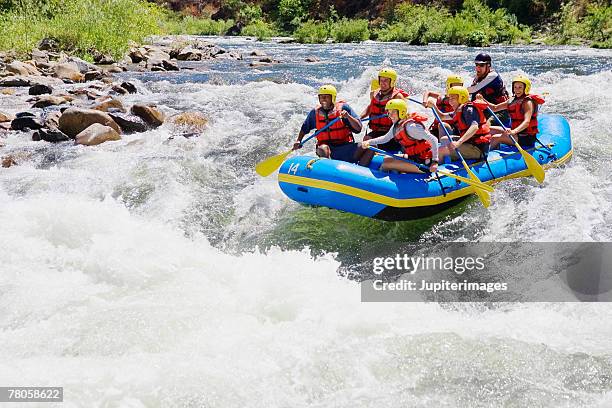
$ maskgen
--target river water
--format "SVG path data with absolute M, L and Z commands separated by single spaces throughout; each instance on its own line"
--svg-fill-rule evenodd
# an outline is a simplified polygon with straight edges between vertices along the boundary
M 166 140 L 175 131 L 168 126 L 95 147 L 44 144 L 16 134 L 5 139 L 5 150 L 31 152 L 21 165 L 0 171 L 0 385 L 37 385 L 64 386 L 65 406 L 138 407 L 455 407 L 462 406 L 549 407 L 612 406 L 612 308 L 609 304 L 549 303 L 509 304 L 489 309 L 476 304 L 453 306 L 430 303 L 361 304 L 359 285 L 338 272 L 357 263 L 363 243 L 467 241 L 612 241 L 612 186 L 607 165 L 611 159 L 612 51 L 581 48 L 493 47 L 488 50 L 507 84 L 520 71 L 530 75 L 535 93 L 549 93 L 542 111 L 563 114 L 570 122 L 575 152 L 570 165 L 548 171 L 543 187 L 532 180 L 515 180 L 498 185 L 487 211 L 474 199 L 431 219 L 393 224 L 329 210 L 303 207 L 285 198 L 273 177 L 259 178 L 252 169 L 259 160 L 289 148 L 308 110 L 316 103 L 316 87 L 325 82 L 336 84 L 340 95 L 359 112 L 367 105 L 369 80 L 383 63 L 397 68 L 405 90 L 440 89 L 447 74 L 457 72 L 471 78 L 472 58 L 480 50 L 442 45 L 414 47 L 401 44 L 293 45 L 213 37 L 219 45 L 246 53 L 256 47 L 284 63 L 254 70 L 247 62 L 221 61 L 189 63 L 191 69 L 173 73 L 124 73 L 142 93 L 124 97 L 124 102 L 155 102 L 168 113 L 199 109 L 211 118 L 210 126 L 200 138 Z M 321 63 L 304 63 L 310 55 L 319 56 Z

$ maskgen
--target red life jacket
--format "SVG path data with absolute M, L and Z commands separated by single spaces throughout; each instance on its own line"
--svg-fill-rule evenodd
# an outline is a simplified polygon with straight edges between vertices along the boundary
M 443 96 L 445 97 L 439 98 L 437 99 L 436 104 L 438 108 L 441 112 L 446 113 L 453 112 L 453 109 L 449 102 L 449 100 L 448 96 Z M 436 118 L 430 127 L 430 131 L 432 129 L 437 129 L 438 127 L 439 122 Z M 442 121 L 446 123 L 450 123 L 453 121 Z
M 335 145 L 349 142 L 353 142 L 353 138 L 352 133 L 349 127 L 345 125 L 344 121 L 341 119 L 316 136 L 317 140 L 317 145 L 326 144 L 330 144 Z M 320 130 L 330 122 L 340 116 L 345 101 L 337 101 L 332 111 L 325 112 L 319 104 L 316 108 L 316 129 Z
M 508 110 L 511 121 L 511 128 L 514 129 L 518 127 L 523 121 L 525 117 L 525 113 L 522 108 L 523 102 L 529 100 L 533 102 L 534 107 L 531 119 L 526 129 L 521 132 L 527 135 L 537 135 L 538 131 L 538 120 L 537 122 L 538 108 L 539 104 L 544 103 L 544 99 L 538 95 L 525 95 L 520 98 L 514 98 L 508 105 Z
M 427 120 L 427 117 L 416 114 L 412 114 L 411 116 L 398 122 L 395 128 L 394 137 L 397 142 L 401 145 L 404 153 L 408 155 L 411 159 L 415 159 L 418 161 L 425 161 L 432 158 L 431 144 L 427 141 L 414 139 L 408 135 L 405 128 L 408 123 L 418 123 L 425 128 L 424 124 Z
M 463 109 L 464 107 L 473 106 L 479 114 L 478 129 L 474 136 L 466 142 L 476 145 L 488 144 L 491 138 L 489 125 L 483 111 L 488 105 L 484 102 L 468 102 L 458 107 L 453 116 L 452 123 L 456 126 L 460 133 L 460 136 L 463 136 L 471 125 L 464 122 L 462 115 Z
M 385 107 L 388 101 L 395 99 L 398 95 L 409 96 L 406 92 L 398 88 L 393 88 L 393 90 L 386 96 L 382 99 L 379 98 L 380 94 L 378 90 L 371 99 L 371 102 L 369 106 L 369 113 L 370 117 L 380 116 L 386 113 Z M 392 120 L 387 117 L 385 117 L 370 120 L 369 127 L 374 131 L 380 131 L 387 132 L 392 126 Z

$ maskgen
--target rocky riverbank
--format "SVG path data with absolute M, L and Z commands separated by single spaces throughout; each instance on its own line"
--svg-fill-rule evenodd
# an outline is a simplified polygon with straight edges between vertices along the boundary
M 94 64 L 58 50 L 52 39 L 45 39 L 31 53 L 28 60 L 19 61 L 9 53 L 0 53 L 0 150 L 4 144 L 2 140 L 12 132 L 16 132 L 35 141 L 54 143 L 67 142 L 89 146 L 122 139 L 122 135 L 146 131 L 168 122 L 175 130 L 170 137 L 178 135 L 188 137 L 197 136 L 205 129 L 208 121 L 205 112 L 186 112 L 170 115 L 154 105 L 135 103 L 129 106 L 124 99 L 127 94 L 139 94 L 137 86 L 131 82 L 118 79 L 116 74 L 128 71 L 141 72 L 160 72 L 193 69 L 193 65 L 185 62 L 226 59 L 240 61 L 255 68 L 281 62 L 256 50 L 247 51 L 244 58 L 241 52 L 226 50 L 211 42 L 191 37 L 154 37 L 152 44 L 142 45 L 133 44 L 122 60 L 116 61 L 107 55 L 96 55 Z M 3 168 L 19 163 L 18 155 L 1 155 Z

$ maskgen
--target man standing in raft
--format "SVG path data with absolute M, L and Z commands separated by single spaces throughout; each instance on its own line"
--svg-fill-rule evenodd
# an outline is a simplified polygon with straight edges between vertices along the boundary
M 369 132 L 364 136 L 363 140 L 367 140 L 386 135 L 392 125 L 392 120 L 385 116 L 385 107 L 388 101 L 395 99 L 404 99 L 410 95 L 402 89 L 395 86 L 397 81 L 398 76 L 396 71 L 390 68 L 382 68 L 378 74 L 378 79 L 379 89 L 372 90 L 370 94 L 370 103 L 361 115 L 361 120 L 368 117 L 372 118 L 369 123 Z M 390 152 L 397 152 L 401 150 L 401 146 L 392 138 L 390 141 L 379 146 L 379 148 Z M 360 161 L 360 165 L 367 166 L 374 155 L 374 151 L 365 151 Z
M 426 91 L 423 95 L 423 105 L 427 105 L 427 100 L 431 97 L 436 99 L 436 105 L 441 112 L 450 113 L 454 111 L 449 102 L 448 90 L 454 86 L 463 86 L 464 82 L 462 77 L 453 73 L 446 78 L 446 95 L 442 95 L 439 93 L 431 91 Z M 445 134 L 439 134 L 439 123 L 436 118 L 429 128 L 429 130 L 432 134 L 439 138 Z
M 358 116 L 345 101 L 336 101 L 337 91 L 333 85 L 325 85 L 320 87 L 318 93 L 319 105 L 310 111 L 302 126 L 292 150 L 301 149 L 303 137 L 313 129 L 320 130 L 333 120 L 337 118 L 341 118 L 327 129 L 316 136 L 317 142 L 316 155 L 322 157 L 356 163 L 363 152 L 354 141 L 352 134 L 361 132 L 362 124 Z
M 392 127 L 386 135 L 368 140 L 364 140 L 361 144 L 362 148 L 368 149 L 370 145 L 378 145 L 386 143 L 393 139 L 400 145 L 404 157 L 411 160 L 427 166 L 432 173 L 437 171 L 438 161 L 438 142 L 434 135 L 429 133 L 424 125 L 428 118 L 414 113 L 409 115 L 406 100 L 395 99 L 389 101 L 386 105 L 386 109 L 392 121 Z M 386 156 L 380 170 L 394 170 L 409 173 L 423 173 L 413 164 Z
M 491 56 L 485 53 L 480 53 L 475 58 L 475 68 L 476 76 L 468 90 L 471 95 L 471 100 L 474 101 L 478 95 L 482 95 L 485 100 L 493 104 L 499 104 L 508 100 L 509 96 L 502 79 L 500 75 L 491 69 Z M 508 120 L 507 112 L 502 111 L 499 116 L 502 121 L 506 123 Z
M 538 123 L 537 118 L 539 105 L 545 102 L 541 95 L 530 95 L 531 85 L 531 81 L 525 75 L 520 75 L 513 78 L 512 82 L 513 96 L 511 100 L 497 104 L 493 104 L 489 103 L 489 107 L 495 112 L 503 109 L 507 109 L 511 120 L 511 130 L 506 131 L 500 127 L 491 127 L 491 132 L 494 136 L 492 137 L 490 146 L 494 149 L 501 143 L 510 145 L 514 145 L 509 135 L 515 137 L 520 145 L 525 149 L 534 147 L 538 132 Z M 502 133 L 498 136 L 494 135 Z
M 441 112 L 434 102 L 430 98 L 427 102 L 427 108 L 434 108 L 442 120 L 451 124 L 443 123 L 439 126 L 446 126 L 449 131 L 455 126 L 459 135 L 454 137 L 450 144 L 447 137 L 444 137 L 440 140 L 449 144 L 441 149 L 441 154 L 449 154 L 452 160 L 458 160 L 458 155 L 454 152 L 457 148 L 465 159 L 479 159 L 485 156 L 489 148 L 489 143 L 491 138 L 489 125 L 484 114 L 484 110 L 489 105 L 484 101 L 477 101 L 473 102 L 469 101 L 469 95 L 468 90 L 464 87 L 452 87 L 448 92 L 449 102 L 454 111 L 453 113 L 447 113 Z M 440 134 L 445 134 L 444 130 L 440 127 Z

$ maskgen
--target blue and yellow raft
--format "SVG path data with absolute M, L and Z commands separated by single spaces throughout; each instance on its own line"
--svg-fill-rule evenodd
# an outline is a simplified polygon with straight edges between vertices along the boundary
M 376 155 L 368 168 L 338 160 L 318 159 L 311 156 L 296 156 L 285 161 L 279 170 L 278 179 L 281 189 L 289 198 L 304 204 L 327 207 L 369 217 L 392 221 L 409 220 L 431 216 L 457 204 L 473 194 L 473 187 L 443 175 L 439 180 L 427 174 L 398 174 L 378 171 L 384 157 Z M 545 168 L 566 163 L 573 154 L 569 125 L 566 119 L 559 115 L 543 115 L 538 116 L 539 124 L 539 139 L 543 144 L 527 150 Z M 490 151 L 487 161 L 469 162 L 473 171 L 483 183 L 491 184 L 512 178 L 530 176 L 525 163 L 515 147 L 501 145 L 500 149 Z M 438 167 L 468 178 L 461 163 L 448 163 Z

